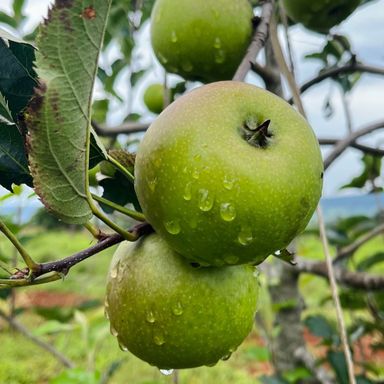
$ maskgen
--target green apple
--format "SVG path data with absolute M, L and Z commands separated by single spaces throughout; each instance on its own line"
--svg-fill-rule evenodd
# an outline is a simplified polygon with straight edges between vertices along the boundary
M 315 1 L 305 0 L 283 0 L 283 5 L 288 16 L 293 20 L 302 24 L 309 29 L 319 32 L 326 33 L 334 26 L 340 23 L 344 20 L 358 7 L 362 0 L 319 0 Z
M 144 96 L 144 102 L 149 111 L 154 112 L 152 113 L 158 114 L 163 110 L 164 102 L 164 86 L 159 83 L 155 83 L 157 84 L 153 84 L 149 85 L 145 91 Z
M 251 39 L 253 11 L 248 0 L 157 0 L 153 8 L 151 18 L 151 38 L 153 50 L 160 62 L 169 72 L 178 74 L 189 80 L 196 80 L 207 82 L 232 78 L 246 51 Z
M 312 215 L 321 195 L 323 166 L 318 142 L 311 128 L 303 117 L 285 101 L 269 92 L 249 84 L 230 81 L 224 81 L 203 86 L 184 95 L 171 104 L 154 122 L 146 133 L 138 149 L 135 166 L 135 187 L 140 204 L 147 219 L 157 232 L 177 251 L 184 256 L 203 265 L 239 264 L 248 262 L 259 263 L 270 254 L 287 246 L 295 236 L 305 228 Z
M 241 343 L 251 330 L 256 309 L 258 286 L 253 267 L 247 265 L 221 268 L 196 268 L 172 250 L 158 234 L 152 234 L 133 243 L 124 243 L 120 245 L 112 260 L 107 283 L 106 312 L 111 324 L 111 333 L 117 337 L 121 350 L 128 350 L 141 359 L 162 369 L 189 368 L 205 365 L 212 365 L 221 359 L 226 359 Z

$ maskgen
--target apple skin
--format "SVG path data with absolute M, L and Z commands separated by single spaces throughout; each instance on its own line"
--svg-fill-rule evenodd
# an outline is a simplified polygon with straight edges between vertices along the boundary
M 253 11 L 248 0 L 157 0 L 154 5 L 151 16 L 151 39 L 154 52 L 160 62 L 168 72 L 179 74 L 187 80 L 209 82 L 228 79 L 232 78 L 248 47 L 251 39 Z
M 269 92 L 255 86 L 238 82 L 226 81 L 203 86 L 181 97 L 164 110 L 146 132 L 137 152 L 135 167 L 135 190 L 146 218 L 156 231 L 178 252 L 189 259 L 202 264 L 218 266 L 227 264 L 260 263 L 270 254 L 287 246 L 295 236 L 305 228 L 312 215 L 321 195 L 323 167 L 318 141 L 306 120 L 285 101 Z M 259 123 L 271 119 L 269 130 L 273 135 L 267 148 L 259 148 L 249 144 L 240 134 L 240 128 L 248 121 L 255 120 Z
M 322 33 L 326 33 L 334 26 L 340 23 L 344 20 L 358 7 L 362 0 L 319 0 L 315 1 L 305 0 L 283 0 L 283 5 L 289 18 L 297 22 L 301 23 L 306 27 L 311 30 Z
M 164 88 L 162 84 L 158 83 L 154 84 L 149 85 L 145 91 L 143 99 L 145 104 L 149 111 L 154 112 L 152 113 L 159 114 L 163 110 L 164 100 Z
M 111 331 L 118 339 L 121 349 L 128 350 L 141 359 L 162 369 L 190 368 L 205 365 L 212 365 L 222 358 L 227 358 L 241 343 L 251 330 L 256 310 L 258 285 L 254 267 L 242 266 L 219 268 L 196 268 L 171 249 L 165 241 L 157 234 L 152 234 L 133 243 L 121 243 L 114 256 L 110 268 L 107 285 L 106 309 L 111 325 Z

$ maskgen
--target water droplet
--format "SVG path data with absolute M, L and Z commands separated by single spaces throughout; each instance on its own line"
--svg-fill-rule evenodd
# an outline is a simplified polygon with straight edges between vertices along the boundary
M 164 223 L 165 228 L 169 234 L 175 235 L 179 234 L 181 229 L 178 221 L 174 220 L 171 220 Z
M 239 257 L 238 257 L 234 255 L 229 254 L 224 256 L 224 260 L 227 264 L 232 265 L 236 264 L 239 260 Z
M 222 50 L 220 49 L 216 51 L 214 55 L 214 59 L 217 64 L 221 64 L 225 62 L 225 52 Z
M 220 214 L 222 219 L 229 222 L 233 220 L 236 216 L 236 211 L 234 206 L 230 203 L 222 203 L 220 207 Z
M 229 359 L 231 357 L 232 353 L 230 351 L 229 353 L 225 355 L 220 359 L 224 361 L 225 361 Z
M 213 47 L 217 49 L 221 48 L 221 42 L 220 38 L 217 37 L 214 42 Z
M 111 323 L 110 328 L 110 332 L 112 336 L 116 337 L 118 336 L 118 332 L 117 331 L 112 325 Z
M 107 320 L 109 320 L 109 313 L 107 308 L 105 308 L 104 311 L 104 315 Z
M 154 315 L 152 311 L 149 311 L 146 315 L 146 320 L 147 322 L 152 324 L 155 323 L 156 320 Z
M 168 60 L 162 53 L 158 52 L 157 54 L 159 61 L 163 64 L 167 64 L 168 62 Z
M 192 182 L 188 182 L 185 187 L 184 192 L 183 198 L 187 201 L 190 201 L 192 198 Z
M 155 344 L 159 346 L 163 345 L 165 342 L 164 338 L 162 334 L 158 334 L 156 335 L 155 335 L 153 339 Z
M 233 187 L 234 183 L 235 185 L 235 180 L 230 178 L 226 176 L 223 181 L 223 185 L 226 190 L 227 188 L 229 192 Z
M 178 40 L 177 35 L 175 31 L 172 31 L 171 36 L 171 41 L 172 43 L 176 43 Z
M 193 66 L 191 62 L 187 61 L 182 63 L 182 69 L 186 72 L 191 72 L 193 70 Z
M 199 180 L 200 173 L 198 169 L 194 169 L 193 174 L 192 172 L 192 177 L 197 180 L 198 178 Z
M 213 362 L 215 363 L 206 364 L 207 367 L 212 367 L 216 366 L 218 362 Z
M 124 351 L 122 352 L 126 352 L 128 351 L 128 347 L 123 344 L 123 343 L 119 341 L 118 345 L 119 345 L 120 350 Z
M 251 229 L 248 227 L 243 227 L 241 231 L 238 236 L 238 240 L 241 245 L 248 245 L 253 241 L 253 237 Z
M 148 186 L 151 191 L 154 192 L 156 187 L 157 181 L 157 180 L 158 179 L 154 178 L 150 180 L 148 180 Z
M 117 262 L 117 264 L 113 266 L 113 267 L 110 272 L 110 275 L 111 279 L 115 279 L 116 278 L 118 274 L 119 264 L 121 262 Z
M 160 372 L 164 375 L 168 376 L 172 374 L 174 371 L 173 369 L 168 369 L 170 370 L 164 369 L 160 369 Z
M 199 192 L 199 209 L 205 212 L 210 211 L 212 208 L 214 203 L 214 199 L 212 195 L 210 195 L 208 190 L 204 189 L 200 189 Z
M 174 315 L 179 316 L 183 314 L 183 308 L 181 303 L 179 302 L 173 306 L 172 311 Z

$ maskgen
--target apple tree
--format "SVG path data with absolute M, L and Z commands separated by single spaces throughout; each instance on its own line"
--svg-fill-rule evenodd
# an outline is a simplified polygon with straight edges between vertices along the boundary
M 383 336 L 384 328 L 382 309 L 384 278 L 375 268 L 384 260 L 382 251 L 366 252 L 363 258 L 355 257 L 366 243 L 384 233 L 383 215 L 351 217 L 326 226 L 319 200 L 328 168 L 351 147 L 362 153 L 363 172 L 344 186 L 374 193 L 382 192 L 381 165 L 384 150 L 359 141 L 384 127 L 384 120 L 354 129 L 348 104 L 348 95 L 358 87 L 362 73 L 384 75 L 384 69 L 361 61 L 347 36 L 333 33 L 333 28 L 368 1 L 309 2 L 304 0 L 262 1 L 201 0 L 105 1 L 56 0 L 37 29 L 21 37 L 19 30 L 26 17 L 22 11 L 24 1 L 13 1 L 13 17 L 1 11 L 0 22 L 8 26 L 0 32 L 0 185 L 9 192 L 2 199 L 20 192 L 20 186 L 38 198 L 57 222 L 76 228 L 86 228 L 94 238 L 94 244 L 60 259 L 38 262 L 22 240 L 22 230 L 5 219 L 0 219 L 0 230 L 21 257 L 16 263 L 8 256 L 1 257 L 0 290 L 10 293 L 19 287 L 48 284 L 65 278 L 77 264 L 121 242 L 112 260 L 107 278 L 105 311 L 121 350 L 130 352 L 169 375 L 173 370 L 208 365 L 228 359 L 249 333 L 254 323 L 263 331 L 268 342 L 275 375 L 262 378 L 267 383 L 307 382 L 374 383 L 384 372 L 356 356 L 365 335 Z M 314 136 L 302 97 L 308 89 L 330 78 L 341 90 L 348 130 L 344 137 L 328 138 Z M 297 22 L 318 33 L 324 44 L 318 52 L 308 52 L 306 59 L 319 62 L 320 72 L 299 86 L 288 30 Z M 335 322 L 318 312 L 304 313 L 300 278 L 312 274 L 330 282 L 330 295 L 320 298 L 335 307 Z M 153 63 L 164 70 L 163 78 L 145 89 L 144 102 L 151 114 L 141 112 L 136 99 L 153 70 Z M 317 361 L 303 339 L 305 328 L 318 337 L 326 348 L 326 357 Z M 320 258 L 303 257 L 300 238 L 314 235 Z M 149 66 L 140 57 L 150 46 L 141 36 L 149 25 L 154 55 Z M 38 345 L 51 351 L 67 368 L 73 365 L 62 354 L 35 337 Z M 0 317 L 31 338 L 13 316 L 0 308 Z M 331 116 L 334 112 L 331 99 L 325 96 L 325 114 Z M 300 237 L 317 209 L 317 227 L 309 229 Z M 350 312 L 351 321 L 346 323 L 341 308 Z M 320 146 L 332 146 L 321 158 Z M 369 347 L 382 350 L 382 342 Z M 257 304 L 260 289 L 265 298 Z M 117 112 L 120 125 L 111 116 Z M 356 314 L 364 309 L 364 319 Z

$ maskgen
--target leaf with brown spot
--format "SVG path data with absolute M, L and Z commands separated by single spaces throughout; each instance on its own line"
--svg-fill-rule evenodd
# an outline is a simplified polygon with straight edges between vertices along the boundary
M 30 167 L 34 182 L 35 190 L 47 208 L 60 219 L 69 223 L 85 223 L 92 215 L 88 202 L 88 184 L 87 177 L 89 150 L 91 103 L 93 86 L 97 70 L 98 59 L 101 48 L 111 0 L 90 0 L 87 5 L 95 11 L 93 18 L 83 18 L 84 5 L 82 0 L 56 0 L 55 4 L 49 12 L 48 18 L 40 27 L 37 43 L 36 64 L 40 83 L 30 104 L 26 116 L 26 121 L 29 132 L 28 143 Z

